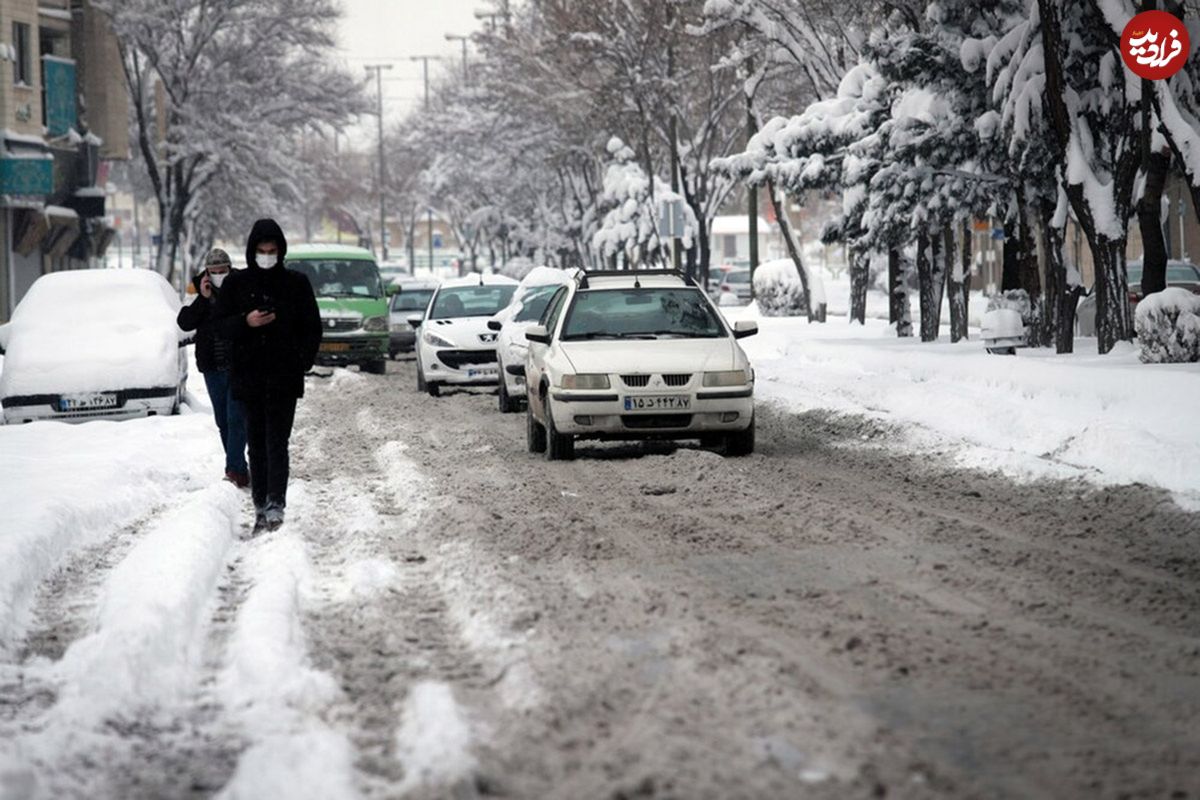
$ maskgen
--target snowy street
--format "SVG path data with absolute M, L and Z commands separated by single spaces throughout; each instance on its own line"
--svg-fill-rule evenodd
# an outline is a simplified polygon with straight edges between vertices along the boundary
M 201 396 L 183 417 L 73 426 L 45 423 L 0 429 L 5 468 L 3 501 L 18 535 L 6 538 L 0 564 L 0 797 L 815 797 L 1188 797 L 1200 789 L 1200 667 L 1197 520 L 1161 488 L 1042 482 L 1021 484 L 923 458 L 887 420 L 759 401 L 759 453 L 737 460 L 685 446 L 580 444 L 578 461 L 552 465 L 524 452 L 524 415 L 499 415 L 489 392 L 449 392 L 440 400 L 416 393 L 414 364 L 401 360 L 381 378 L 343 370 L 310 382 L 296 425 L 289 522 L 278 532 L 246 540 L 250 499 L 218 481 L 219 448 Z

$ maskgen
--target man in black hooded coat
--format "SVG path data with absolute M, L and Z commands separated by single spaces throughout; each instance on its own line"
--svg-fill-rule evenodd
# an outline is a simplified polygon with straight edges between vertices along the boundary
M 231 366 L 231 392 L 245 405 L 250 462 L 251 490 L 256 512 L 255 531 L 274 530 L 283 523 L 289 468 L 288 446 L 298 399 L 304 395 L 304 376 L 313 366 L 322 336 L 321 320 L 311 284 L 305 275 L 285 268 L 287 241 L 280 226 L 271 218 L 256 221 L 248 238 L 246 254 L 247 269 L 231 273 L 220 293 L 216 312 L 222 332 L 232 341 Z

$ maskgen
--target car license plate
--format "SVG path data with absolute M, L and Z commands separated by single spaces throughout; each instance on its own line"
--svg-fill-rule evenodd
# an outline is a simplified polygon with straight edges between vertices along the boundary
M 325 342 L 320 345 L 320 352 L 346 352 L 350 350 L 350 345 L 347 343 Z
M 668 395 L 666 396 L 625 396 L 624 401 L 624 410 L 629 411 L 684 411 L 689 410 L 691 397 L 687 395 Z
M 90 393 L 61 396 L 59 403 L 59 410 L 63 412 L 83 410 L 114 408 L 118 406 L 118 399 L 116 393 Z
M 477 378 L 475 377 L 485 378 L 498 377 L 499 373 L 498 368 L 492 367 L 494 368 L 482 368 L 468 369 L 467 374 L 469 378 Z

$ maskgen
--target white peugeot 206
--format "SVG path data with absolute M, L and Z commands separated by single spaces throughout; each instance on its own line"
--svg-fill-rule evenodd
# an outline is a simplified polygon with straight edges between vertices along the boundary
M 489 320 L 510 303 L 518 284 L 516 280 L 501 275 L 476 275 L 443 282 L 435 292 L 424 315 L 412 315 L 407 320 L 417 331 L 418 391 L 427 391 L 432 397 L 438 397 L 443 386 L 479 386 L 496 385 L 499 380 L 497 361 L 497 334 L 488 327 Z
M 490 329 L 498 333 L 497 343 L 498 365 L 500 374 L 498 406 L 501 413 L 514 413 L 520 410 L 526 395 L 525 366 L 529 346 L 524 334 L 529 328 L 539 323 L 556 291 L 562 286 L 572 281 L 578 271 L 574 268 L 565 270 L 541 266 L 532 269 L 521 281 L 509 305 L 488 323 Z
M 741 321 L 730 327 L 699 287 L 675 271 L 586 272 L 556 293 L 542 323 L 525 332 L 530 345 L 526 366 L 528 393 L 527 439 L 530 452 L 545 452 L 550 461 L 572 459 L 577 439 L 699 439 L 705 445 L 723 444 L 726 455 L 739 456 L 753 452 L 755 442 L 754 371 L 737 340 L 757 333 L 757 322 Z

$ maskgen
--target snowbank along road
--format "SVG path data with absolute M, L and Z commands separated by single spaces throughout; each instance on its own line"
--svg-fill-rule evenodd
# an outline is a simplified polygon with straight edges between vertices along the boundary
M 0 797 L 473 798 L 1197 797 L 1200 787 L 1200 519 L 1177 508 L 1166 494 L 1139 486 L 1100 490 L 1059 482 L 1020 486 L 987 474 L 939 469 L 940 454 L 904 455 L 888 450 L 889 430 L 858 418 L 759 406 L 759 454 L 740 460 L 675 445 L 581 445 L 576 462 L 551 465 L 525 452 L 523 416 L 499 416 L 491 393 L 416 394 L 413 365 L 401 361 L 384 378 L 343 371 L 311 382 L 294 437 L 294 481 L 287 525 L 275 534 L 245 540 L 248 499 L 227 486 L 184 480 L 169 503 L 160 494 L 107 529 L 71 539 L 33 587 L 5 607 L 0 693 Z

